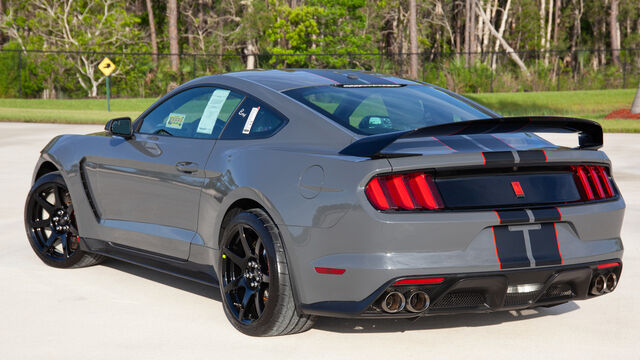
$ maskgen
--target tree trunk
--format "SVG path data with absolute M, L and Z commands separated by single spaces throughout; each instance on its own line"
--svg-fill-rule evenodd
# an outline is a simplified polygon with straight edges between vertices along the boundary
M 409 77 L 414 80 L 418 78 L 418 50 L 417 27 L 417 23 L 416 19 L 417 15 L 417 11 L 416 0 L 409 0 L 409 26 L 410 58 Z
M 152 57 L 154 65 L 154 69 L 157 69 L 158 61 L 158 54 L 157 56 L 158 51 L 156 33 L 155 21 L 154 17 L 152 4 L 152 0 L 146 0 L 146 4 L 148 16 L 150 32 L 150 38 L 152 51 L 153 53 Z
M 639 83 L 638 89 L 635 96 L 631 109 L 631 113 L 636 114 L 640 113 L 640 85 Z
M 498 53 L 500 46 L 500 42 L 499 38 L 502 38 L 504 33 L 508 17 L 509 9 L 511 2 L 511 0 L 507 0 L 505 7 L 503 11 L 502 17 L 499 30 L 498 31 L 498 37 L 496 40 L 495 46 L 494 48 L 494 52 Z M 496 69 L 497 54 L 494 54 L 491 66 L 492 70 Z
M 547 29 L 545 40 L 545 62 L 544 60 L 545 66 L 549 64 L 549 54 L 551 46 L 551 34 L 553 18 L 554 0 L 549 0 Z
M 477 45 L 477 33 L 475 32 L 476 26 L 476 16 L 474 13 L 475 1 L 477 0 L 472 0 L 471 4 L 470 21 L 470 25 L 469 29 L 470 33 L 470 45 L 469 47 L 471 52 L 470 57 L 470 61 L 473 66 L 475 59 L 475 53 Z M 482 10 L 480 7 L 480 11 Z
M 460 53 L 461 49 L 462 34 L 461 33 L 461 26 L 459 13 L 457 10 L 457 5 L 456 7 L 457 2 L 453 2 L 452 5 L 451 9 L 452 17 L 452 23 L 454 27 L 455 35 L 455 45 L 456 53 Z
M 0 16 L 1 18 L 4 14 L 4 0 L 0 0 Z M 4 43 L 5 42 L 4 33 L 3 31 L 0 31 L 0 45 L 1 47 Z
M 471 53 L 471 40 L 473 29 L 471 22 L 472 14 L 473 10 L 472 5 L 473 7 L 473 0 L 466 0 L 465 5 L 465 30 L 464 49 L 466 65 L 469 67 L 472 61 L 470 51 Z
M 612 53 L 612 62 L 614 66 L 619 66 L 620 62 L 620 28 L 618 20 L 618 16 L 619 10 L 618 11 L 619 0 L 611 0 L 610 9 L 610 15 L 609 19 L 610 27 L 610 38 Z
M 519 56 L 514 50 L 504 39 L 493 26 L 488 20 L 487 17 L 483 20 L 489 23 L 489 28 L 491 32 L 501 43 L 501 44 L 506 50 L 509 55 L 512 59 L 520 68 L 523 73 L 528 77 L 530 74 L 526 66 L 522 61 Z M 473 0 L 475 10 L 480 17 L 485 17 L 485 14 L 477 3 L 477 0 Z
M 171 71 L 177 72 L 179 68 L 179 61 L 178 28 L 178 17 L 177 0 L 169 0 L 167 3 L 168 29 L 169 36 L 169 40 L 171 67 Z
M 556 0 L 555 7 L 554 21 L 553 32 L 553 42 L 554 46 L 557 46 L 559 37 L 559 33 L 560 15 L 562 0 Z M 560 55 L 560 53 L 554 50 L 553 55 L 554 55 L 553 60 L 553 69 L 552 76 L 554 80 L 557 75 L 558 64 Z
M 546 7 L 546 1 L 548 0 L 540 0 L 539 21 L 539 28 L 540 26 L 539 34 L 540 38 L 541 50 L 544 50 L 546 47 L 545 38 L 546 40 L 545 33 L 545 29 Z
M 250 70 L 255 69 L 256 65 L 256 58 L 255 54 L 257 53 L 257 48 L 254 43 L 254 40 L 249 40 L 246 44 L 245 51 L 246 57 L 247 55 L 246 69 Z

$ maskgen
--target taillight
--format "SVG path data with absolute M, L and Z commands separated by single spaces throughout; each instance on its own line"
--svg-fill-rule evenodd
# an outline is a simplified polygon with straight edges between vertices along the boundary
M 588 200 L 605 199 L 613 197 L 615 196 L 612 185 L 606 170 L 605 168 L 601 166 L 585 165 L 571 166 L 581 195 L 582 200 L 586 201 Z
M 379 210 L 387 210 L 391 209 L 396 210 L 429 210 L 442 209 L 444 206 L 433 179 L 430 175 L 422 173 L 412 173 L 408 174 L 401 174 L 387 175 L 375 177 L 368 183 L 365 189 L 365 194 L 372 205 Z

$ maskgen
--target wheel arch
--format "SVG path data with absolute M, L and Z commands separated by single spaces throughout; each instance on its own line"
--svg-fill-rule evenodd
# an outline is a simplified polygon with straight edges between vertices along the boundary
M 279 225 L 284 224 L 280 214 L 267 198 L 252 190 L 246 189 L 250 192 L 241 191 L 242 195 L 237 194 L 232 198 L 228 195 L 224 202 L 228 205 L 221 208 L 218 225 L 216 225 L 217 233 L 215 237 L 216 254 L 219 254 L 222 237 L 226 224 L 239 212 L 257 208 L 263 210 L 271 219 L 275 225 L 280 236 L 287 264 L 292 264 L 289 260 L 289 253 L 287 250 L 287 240 L 288 236 Z M 289 277 L 292 288 L 292 294 L 297 314 L 302 314 L 300 306 L 298 290 L 294 272 L 289 268 Z M 220 269 L 220 265 L 217 258 L 220 255 L 216 255 L 214 262 L 216 270 L 219 274 Z
M 53 172 L 59 171 L 58 167 L 53 163 L 51 161 L 45 160 L 39 165 L 37 169 L 33 180 L 35 181 L 46 174 Z

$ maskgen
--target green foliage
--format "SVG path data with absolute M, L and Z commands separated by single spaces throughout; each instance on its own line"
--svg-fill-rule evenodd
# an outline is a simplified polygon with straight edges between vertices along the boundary
M 366 20 L 360 10 L 367 4 L 364 0 L 309 0 L 303 5 L 293 8 L 287 4 L 272 0 L 272 5 L 275 9 L 273 25 L 266 32 L 268 38 L 273 44 L 269 49 L 272 54 L 281 56 L 276 56 L 271 60 L 271 64 L 299 67 L 315 66 L 338 67 L 348 66 L 350 62 L 348 57 L 342 56 L 313 56 L 320 54 L 359 54 L 376 51 L 371 47 L 371 36 L 364 34 Z

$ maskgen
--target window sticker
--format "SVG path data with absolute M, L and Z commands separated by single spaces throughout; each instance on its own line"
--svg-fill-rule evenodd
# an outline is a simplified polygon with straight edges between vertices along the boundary
M 180 114 L 170 113 L 166 123 L 165 127 L 169 128 L 178 129 L 182 129 L 182 127 L 184 123 L 185 115 Z
M 216 121 L 224 104 L 227 99 L 228 95 L 230 94 L 230 90 L 216 89 L 211 96 L 203 113 L 197 129 L 197 133 L 212 134 Z
M 246 122 L 245 123 L 242 133 L 245 134 L 249 134 L 253 125 L 255 119 L 260 109 L 259 105 L 258 107 L 253 107 L 249 114 Z

